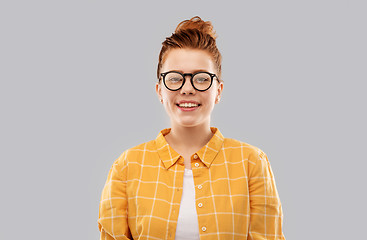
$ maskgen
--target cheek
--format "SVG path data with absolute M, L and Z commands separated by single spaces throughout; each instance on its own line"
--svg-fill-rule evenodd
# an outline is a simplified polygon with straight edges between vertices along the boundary
M 207 98 L 208 100 L 208 102 L 210 105 L 214 105 L 215 103 L 216 97 L 216 93 L 213 91 L 212 93 L 211 91 Z
M 169 105 L 173 105 L 174 103 L 174 94 L 170 93 L 165 91 L 166 92 L 162 92 L 162 96 L 163 100 L 164 101 L 166 106 Z

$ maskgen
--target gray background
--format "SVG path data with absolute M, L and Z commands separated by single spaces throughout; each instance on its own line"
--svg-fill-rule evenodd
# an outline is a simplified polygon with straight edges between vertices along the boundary
M 179 22 L 197 15 L 212 22 L 219 36 L 217 42 L 223 56 L 223 78 L 225 82 L 222 100 L 213 112 L 212 125 L 218 127 L 225 136 L 247 142 L 260 148 L 267 153 L 271 162 L 284 212 L 284 232 L 287 239 L 365 239 L 366 210 L 365 169 L 366 122 L 367 8 L 366 1 L 220 1 L 148 1 L 144 2 L 68 0 L 60 1 L 9 1 L 0 1 L 0 40 L 1 168 L 0 172 L 1 196 L 1 224 L 0 239 L 99 239 L 97 224 L 100 195 L 109 169 L 116 158 L 126 149 L 155 138 L 160 130 L 169 126 L 169 120 L 154 91 L 156 65 L 162 41 L 173 32 Z

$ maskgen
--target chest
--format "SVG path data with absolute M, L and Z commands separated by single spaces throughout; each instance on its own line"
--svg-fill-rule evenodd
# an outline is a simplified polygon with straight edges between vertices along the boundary
M 136 178 L 128 180 L 127 185 L 128 207 L 129 205 L 128 213 L 130 220 L 137 224 L 137 229 L 144 229 L 144 226 L 153 226 L 154 231 L 161 232 L 165 232 L 167 228 L 167 224 L 163 220 L 171 223 L 174 230 L 178 219 L 183 191 L 184 173 L 185 166 L 176 163 L 171 168 L 166 169 L 162 166 L 146 165 L 144 169 L 140 173 L 134 169 L 130 169 L 130 176 L 137 174 Z M 249 204 L 247 180 L 246 172 L 242 164 L 238 164 L 219 162 L 213 163 L 209 168 L 200 162 L 198 167 L 192 166 L 194 189 L 194 201 L 199 219 L 199 226 L 207 224 L 209 222 L 215 222 L 219 213 L 221 214 L 221 227 L 227 222 L 235 220 L 237 225 L 243 225 L 247 220 L 247 212 Z M 227 224 L 229 228 L 224 230 L 229 232 L 233 230 L 231 226 Z M 138 235 L 138 231 L 132 235 Z M 189 155 L 187 159 L 192 157 Z
M 190 169 L 192 169 L 191 164 L 191 159 L 193 155 L 193 153 L 185 153 L 181 155 L 183 157 L 184 161 L 185 168 Z

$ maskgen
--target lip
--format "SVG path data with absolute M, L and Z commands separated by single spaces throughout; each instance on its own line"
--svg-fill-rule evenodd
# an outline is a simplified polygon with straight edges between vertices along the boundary
M 190 100 L 192 101 L 184 100 L 182 100 L 176 103 L 176 105 L 178 105 L 184 103 L 192 103 L 196 104 L 200 106 L 201 104 L 198 102 L 194 101 Z
M 202 105 L 198 102 L 194 101 L 182 100 L 183 101 L 178 101 L 180 102 L 176 103 L 176 105 L 180 110 L 185 112 L 194 111 L 200 107 Z M 185 108 L 180 107 L 179 104 L 183 104 L 184 103 L 191 103 L 199 105 L 197 107 Z

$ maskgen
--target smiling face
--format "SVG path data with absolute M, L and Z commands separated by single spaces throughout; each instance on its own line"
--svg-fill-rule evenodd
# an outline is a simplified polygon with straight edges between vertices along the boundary
M 189 76 L 186 76 L 186 80 L 184 86 L 180 89 L 176 91 L 169 91 L 164 85 L 162 80 L 156 84 L 156 91 L 159 98 L 163 100 L 164 107 L 171 120 L 172 128 L 176 125 L 187 127 L 192 127 L 202 125 L 210 125 L 210 116 L 215 104 L 218 103 L 223 87 L 223 82 L 219 83 L 214 77 L 212 86 L 207 90 L 203 92 L 195 90 L 191 84 Z M 195 73 L 201 71 L 217 74 L 217 72 L 213 61 L 209 53 L 203 50 L 182 48 L 184 49 L 173 49 L 168 52 L 165 60 L 161 68 L 161 72 L 175 71 L 183 73 Z

